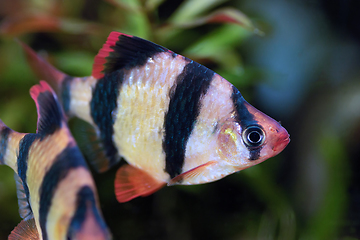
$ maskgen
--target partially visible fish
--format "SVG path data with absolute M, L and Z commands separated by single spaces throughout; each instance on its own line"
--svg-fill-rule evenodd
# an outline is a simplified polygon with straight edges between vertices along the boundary
M 56 97 L 47 82 L 41 81 L 40 85 L 36 85 L 31 88 L 30 93 L 36 104 L 38 114 L 37 133 L 19 133 L 9 128 L 0 120 L 0 164 L 5 164 L 12 168 L 16 174 L 18 197 L 19 201 L 20 215 L 23 219 L 9 236 L 10 240 L 98 240 L 108 240 L 112 238 L 99 209 L 97 191 L 89 169 L 67 126 L 66 119 Z
M 100 172 L 106 170 L 123 158 L 129 163 L 118 170 L 115 181 L 115 192 L 119 202 L 128 201 L 136 197 L 149 195 L 165 185 L 184 184 L 198 184 L 211 182 L 259 163 L 280 153 L 290 141 L 287 131 L 276 121 L 256 109 L 246 102 L 239 91 L 222 77 L 206 67 L 161 46 L 140 38 L 116 32 L 112 32 L 95 59 L 92 76 L 82 78 L 69 76 L 61 72 L 42 59 L 26 45 L 22 44 L 32 67 L 39 75 L 54 85 L 61 97 L 62 103 L 67 114 L 84 120 L 93 126 L 92 134 L 87 139 L 92 139 L 92 147 L 86 151 L 94 167 Z

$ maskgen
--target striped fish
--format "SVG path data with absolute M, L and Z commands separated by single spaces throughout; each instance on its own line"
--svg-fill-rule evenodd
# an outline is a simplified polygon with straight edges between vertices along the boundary
M 74 116 L 84 120 L 92 126 L 87 138 L 92 146 L 85 151 L 99 173 L 106 170 L 123 158 L 129 163 L 118 169 L 115 181 L 115 192 L 119 202 L 126 202 L 136 197 L 149 195 L 165 185 L 184 184 L 198 184 L 211 182 L 259 163 L 280 153 L 290 141 L 287 131 L 276 121 L 256 109 L 246 102 L 239 91 L 222 77 L 204 66 L 161 46 L 140 38 L 116 32 L 112 32 L 95 58 L 92 76 L 82 78 L 69 76 L 61 72 L 39 57 L 27 46 L 23 44 L 29 63 L 38 74 L 56 87 L 67 115 Z
M 10 129 L 0 120 L 0 164 L 8 165 L 15 171 L 20 215 L 23 219 L 10 235 L 8 240 L 67 240 L 71 239 L 84 240 L 107 240 L 112 239 L 100 212 L 95 185 L 89 170 L 83 157 L 67 127 L 66 119 L 56 97 L 47 82 L 41 81 L 40 85 L 36 85 L 31 88 L 30 93 L 36 104 L 38 114 L 37 133 L 19 133 Z

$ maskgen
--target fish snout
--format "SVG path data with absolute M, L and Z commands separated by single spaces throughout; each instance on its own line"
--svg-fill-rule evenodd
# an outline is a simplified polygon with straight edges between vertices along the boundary
M 274 144 L 273 147 L 273 151 L 277 153 L 279 153 L 289 144 L 290 140 L 290 136 L 285 128 L 281 127 L 277 135 L 277 139 Z

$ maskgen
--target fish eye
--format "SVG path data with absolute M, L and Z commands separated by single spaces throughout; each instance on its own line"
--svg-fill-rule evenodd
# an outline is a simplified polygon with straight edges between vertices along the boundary
M 247 128 L 246 128 L 244 132 L 243 133 L 243 140 L 247 146 L 252 147 L 257 147 L 261 145 L 265 140 L 265 134 L 263 130 L 258 126 L 251 126 Z

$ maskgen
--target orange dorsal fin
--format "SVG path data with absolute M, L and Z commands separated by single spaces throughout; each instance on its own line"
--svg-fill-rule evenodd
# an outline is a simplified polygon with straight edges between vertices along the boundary
M 210 171 L 209 167 L 211 167 L 217 164 L 217 162 L 215 161 L 210 161 L 206 163 L 189 170 L 177 176 L 170 180 L 170 181 L 168 184 L 168 186 L 179 184 L 180 184 L 183 182 L 187 182 L 192 183 L 195 178 L 201 177 L 201 175 L 208 175 Z M 193 184 L 199 183 L 203 183 L 200 181 L 198 181 Z
M 14 229 L 11 233 L 8 238 L 8 240 L 40 240 L 39 234 L 37 230 L 34 218 L 32 218 L 28 220 L 22 220 Z
M 123 68 L 128 69 L 135 66 L 141 65 L 147 61 L 147 59 L 159 52 L 167 52 L 174 53 L 164 47 L 163 47 L 149 41 L 133 36 L 118 32 L 111 32 L 107 39 L 106 43 L 103 46 L 99 51 L 94 60 L 92 76 L 98 79 L 104 77 L 104 74 L 111 73 L 118 70 Z
M 130 200 L 139 196 L 147 196 L 155 192 L 165 185 L 165 183 L 154 178 L 144 171 L 131 165 L 124 165 L 119 168 L 116 174 L 115 181 L 115 193 L 116 197 L 119 202 L 126 202 Z
M 44 59 L 41 57 L 32 49 L 26 44 L 19 40 L 17 40 L 17 41 L 22 48 L 23 48 L 27 61 L 31 68 L 38 78 L 43 79 L 50 82 L 57 90 L 59 89 L 63 79 L 66 77 L 66 74 L 62 72 L 57 69 Z

